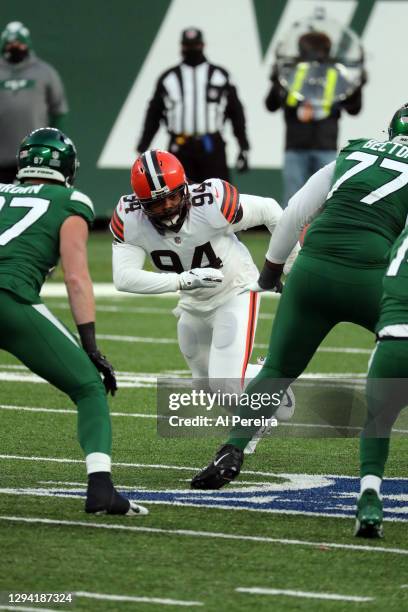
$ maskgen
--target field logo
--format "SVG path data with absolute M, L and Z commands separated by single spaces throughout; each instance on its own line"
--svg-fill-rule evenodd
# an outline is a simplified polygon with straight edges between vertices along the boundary
M 275 513 L 341 517 L 345 518 L 354 516 L 357 496 L 359 489 L 359 479 L 340 476 L 302 475 L 281 475 L 286 480 L 281 484 L 256 484 L 252 486 L 245 485 L 238 488 L 239 480 L 234 487 L 231 486 L 219 491 L 207 491 L 181 490 L 147 491 L 143 490 L 133 493 L 125 492 L 128 496 L 143 503 L 169 504 L 224 509 L 230 510 L 235 509 Z M 384 512 L 385 519 L 398 521 L 408 521 L 408 479 L 391 479 L 385 481 L 383 486 Z
M 218 491 L 199 491 L 187 489 L 158 490 L 125 488 L 117 487 L 127 496 L 142 503 L 150 504 L 213 508 L 227 510 L 242 510 L 272 513 L 347 518 L 354 517 L 357 496 L 359 489 L 359 479 L 343 476 L 295 474 L 261 474 L 262 481 L 251 483 L 244 480 L 241 485 L 239 480 L 233 485 Z M 384 513 L 386 520 L 399 521 L 408 521 L 408 478 L 394 478 L 385 480 L 383 484 Z M 74 483 L 56 487 L 49 483 L 48 487 L 36 488 L 0 489 L 0 493 L 22 495 L 69 497 L 85 497 L 85 487 L 79 487 Z M 268 482 L 268 476 L 275 478 L 275 482 Z

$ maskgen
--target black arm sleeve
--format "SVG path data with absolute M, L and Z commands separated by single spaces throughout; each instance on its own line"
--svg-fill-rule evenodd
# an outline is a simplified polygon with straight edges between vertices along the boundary
M 244 111 L 241 101 L 239 99 L 235 86 L 228 84 L 227 87 L 227 104 L 225 110 L 225 119 L 230 119 L 233 129 L 234 134 L 242 150 L 249 150 L 249 144 L 246 133 L 246 123 Z
M 149 103 L 144 123 L 142 134 L 136 147 L 138 151 L 142 152 L 147 150 L 152 140 L 160 126 L 160 122 L 165 119 L 165 105 L 164 103 L 165 89 L 162 83 L 162 79 L 159 79 L 153 96 Z

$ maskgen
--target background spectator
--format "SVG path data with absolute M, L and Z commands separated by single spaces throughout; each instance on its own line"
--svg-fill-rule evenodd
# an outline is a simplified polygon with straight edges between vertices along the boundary
M 63 119 L 68 111 L 63 85 L 60 77 L 53 67 L 36 56 L 32 48 L 29 30 L 21 22 L 15 21 L 9 23 L 1 34 L 0 43 L 0 156 L 0 182 L 7 183 L 14 181 L 17 170 L 16 150 L 24 137 L 33 130 L 41 127 L 50 126 L 59 128 L 63 127 Z
M 284 192 L 282 205 L 285 207 L 291 196 L 303 186 L 310 176 L 323 166 L 334 160 L 337 154 L 338 123 L 342 109 L 353 115 L 358 115 L 362 106 L 362 87 L 366 80 L 341 102 L 336 101 L 334 94 L 339 78 L 337 70 L 330 61 L 331 39 L 323 32 L 312 31 L 304 34 L 298 40 L 299 59 L 295 68 L 290 86 L 287 88 L 282 85 L 278 65 L 273 66 L 271 78 L 272 85 L 265 101 L 267 109 L 272 112 L 283 108 L 286 127 L 285 150 L 283 173 Z M 316 86 L 320 89 L 317 106 L 316 100 L 298 94 L 305 86 L 312 69 L 314 73 L 314 79 L 313 94 L 316 95 Z
M 215 177 L 229 180 L 229 171 L 227 166 L 225 144 L 222 134 L 223 125 L 226 119 L 230 120 L 240 148 L 237 160 L 237 169 L 242 172 L 248 170 L 248 155 L 249 145 L 247 137 L 244 111 L 235 87 L 231 82 L 228 72 L 222 67 L 209 63 L 204 54 L 204 44 L 202 32 L 194 27 L 182 31 L 181 44 L 182 62 L 166 71 L 159 77 L 154 94 L 149 104 L 141 137 L 137 145 L 137 151 L 142 152 L 148 148 L 161 123 L 165 123 L 170 136 L 168 148 L 182 163 L 189 179 L 195 182 L 201 182 L 210 177 Z

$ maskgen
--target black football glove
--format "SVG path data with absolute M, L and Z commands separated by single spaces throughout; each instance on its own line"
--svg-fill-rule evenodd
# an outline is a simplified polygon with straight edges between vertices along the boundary
M 90 359 L 97 369 L 103 376 L 103 381 L 107 394 L 110 392 L 113 397 L 117 389 L 117 383 L 114 368 L 106 358 L 99 350 L 95 350 L 88 353 Z
M 274 264 L 266 259 L 258 280 L 259 285 L 263 291 L 273 291 L 277 293 L 281 293 L 282 291 L 283 285 L 280 279 L 283 271 L 283 264 Z
M 239 173 L 243 173 L 248 171 L 249 170 L 248 157 L 248 152 L 249 151 L 241 149 L 239 153 L 236 162 L 236 168 Z
M 95 323 L 92 321 L 86 323 L 78 324 L 77 327 L 81 342 L 83 348 L 92 362 L 103 377 L 103 381 L 107 395 L 110 391 L 113 397 L 117 389 L 117 382 L 113 366 L 110 363 L 101 353 L 98 349 L 96 344 L 95 327 Z

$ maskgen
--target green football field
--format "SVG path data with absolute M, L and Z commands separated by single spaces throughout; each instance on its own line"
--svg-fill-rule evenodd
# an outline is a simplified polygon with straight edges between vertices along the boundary
M 126 297 L 98 297 L 97 332 L 100 347 L 117 369 L 120 390 L 110 403 L 114 435 L 113 456 L 115 482 L 120 490 L 149 507 L 149 517 L 90 517 L 83 512 L 86 477 L 76 433 L 76 410 L 68 398 L 33 375 L 5 352 L 0 354 L 0 609 L 8 609 L 8 593 L 74 593 L 74 604 L 60 606 L 51 600 L 37 605 L 44 610 L 152 611 L 169 609 L 313 611 L 374 610 L 408 610 L 408 437 L 401 435 L 393 440 L 384 498 L 386 517 L 384 540 L 370 541 L 353 538 L 352 516 L 358 483 L 358 438 L 271 438 L 261 441 L 255 455 L 247 457 L 240 480 L 217 493 L 190 491 L 189 479 L 211 459 L 221 439 L 160 439 L 156 432 L 156 376 L 187 376 L 187 369 L 177 345 L 174 309 L 176 298 Z M 370 333 L 346 323 L 332 331 L 308 367 L 307 374 L 349 375 L 362 383 L 374 341 Z M 109 235 L 94 234 L 90 241 L 90 267 L 95 283 L 111 283 Z M 265 298 L 262 302 L 252 360 L 265 353 L 277 300 Z M 49 297 L 44 300 L 56 316 L 74 329 L 65 297 Z M 242 237 L 261 264 L 267 241 L 266 235 L 258 233 Z M 49 284 L 62 282 L 58 269 Z M 28 598 L 22 609 L 37 608 Z

